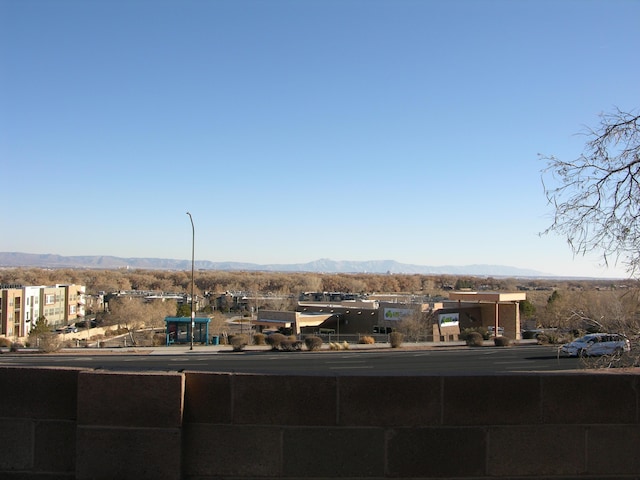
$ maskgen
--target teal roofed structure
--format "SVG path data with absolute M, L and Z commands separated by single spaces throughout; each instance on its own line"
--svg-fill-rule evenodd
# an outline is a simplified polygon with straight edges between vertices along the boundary
M 191 317 L 169 317 L 165 317 L 167 346 L 174 343 L 190 343 L 191 339 Z M 193 341 L 197 343 L 201 343 L 207 345 L 209 342 L 209 328 L 210 318 L 206 317 L 195 317 L 194 322 L 195 326 L 194 330 Z

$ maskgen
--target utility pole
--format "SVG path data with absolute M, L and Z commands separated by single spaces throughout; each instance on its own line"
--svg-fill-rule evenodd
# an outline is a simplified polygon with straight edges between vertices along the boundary
M 193 221 L 192 216 L 189 212 L 186 212 L 190 219 L 192 228 L 192 250 L 191 273 L 191 322 L 190 345 L 190 350 L 193 350 L 194 337 L 195 323 L 194 295 L 194 258 L 195 236 L 195 230 Z

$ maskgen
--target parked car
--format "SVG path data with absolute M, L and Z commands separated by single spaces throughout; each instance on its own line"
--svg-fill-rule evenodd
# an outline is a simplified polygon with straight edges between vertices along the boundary
M 487 329 L 489 333 L 489 336 L 495 336 L 495 326 L 488 326 Z M 499 326 L 498 329 L 498 336 L 502 336 L 504 333 L 504 328 Z
M 75 326 L 71 325 L 66 326 L 58 328 L 55 332 L 61 334 L 75 333 L 79 331 L 78 330 Z
M 87 321 L 83 320 L 83 321 L 76 322 L 75 325 L 76 328 L 87 328 Z M 89 327 L 92 328 L 93 328 L 97 327 L 97 323 L 95 319 L 91 319 L 90 321 L 89 319 Z
M 562 346 L 560 352 L 565 355 L 572 356 L 593 356 L 619 354 L 630 351 L 630 343 L 628 339 L 622 335 L 618 334 L 602 333 L 596 333 L 592 334 L 588 334 Z

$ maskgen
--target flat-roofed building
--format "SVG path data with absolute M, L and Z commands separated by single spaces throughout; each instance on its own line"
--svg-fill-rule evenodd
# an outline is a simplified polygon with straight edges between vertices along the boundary
M 309 298 L 327 298 L 327 294 L 317 295 L 306 293 L 304 301 L 299 301 L 295 311 L 260 311 L 256 324 L 262 329 L 280 330 L 296 334 L 315 333 L 361 334 L 388 333 L 401 328 L 403 322 L 411 321 L 415 324 L 421 324 L 424 340 L 437 341 L 458 340 L 461 332 L 466 328 L 492 331 L 501 333 L 513 339 L 521 339 L 520 326 L 519 302 L 526 300 L 526 294 L 522 292 L 450 292 L 448 300 L 429 302 L 421 298 L 409 296 L 394 298 L 394 301 L 383 301 L 371 299 L 360 299 L 330 302 L 322 301 L 310 301 Z M 331 292 L 332 298 L 341 298 L 337 292 Z
M 526 300 L 526 292 L 452 292 L 448 295 L 451 302 L 447 302 L 446 306 L 449 311 L 458 311 L 461 317 L 461 324 L 471 328 L 475 327 L 484 328 L 498 332 L 502 331 L 505 336 L 514 339 L 521 339 L 520 312 L 519 303 Z M 451 305 L 454 301 L 456 305 Z
M 24 335 L 24 330 L 21 326 L 23 290 L 21 286 L 13 285 L 6 285 L 1 289 L 0 304 L 0 334 L 7 337 L 19 337 Z
M 69 284 L 59 284 L 51 286 L 2 285 L 0 297 L 0 335 L 19 338 L 27 336 L 35 324 L 41 317 L 45 317 L 50 327 L 62 326 L 74 322 L 85 315 L 85 287 L 81 285 Z

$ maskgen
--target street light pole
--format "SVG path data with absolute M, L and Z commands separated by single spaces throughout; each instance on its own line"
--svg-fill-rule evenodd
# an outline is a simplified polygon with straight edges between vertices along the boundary
M 193 221 L 192 216 L 189 212 L 186 212 L 190 219 L 192 228 L 192 250 L 191 273 L 191 323 L 190 346 L 190 350 L 193 350 L 194 337 L 195 321 L 194 296 L 194 258 L 195 236 L 195 230 Z

